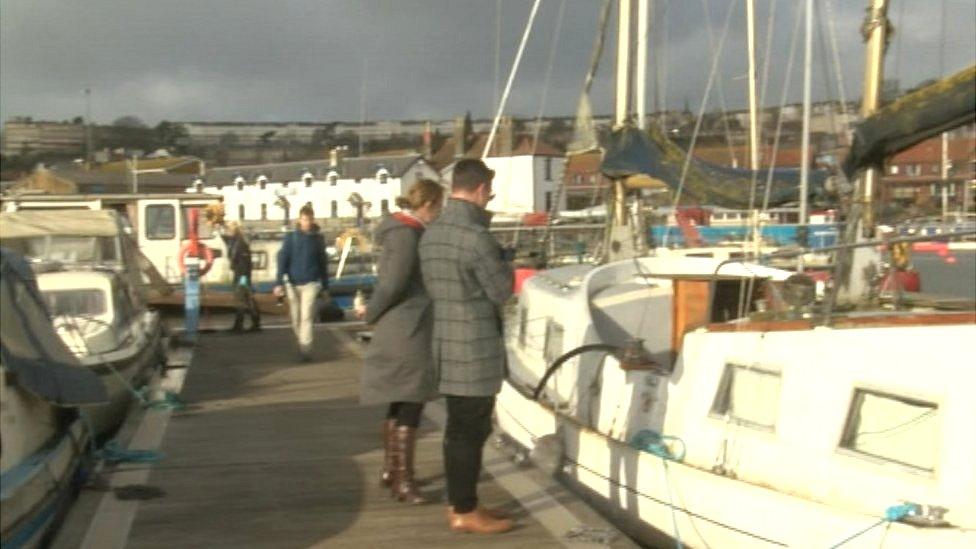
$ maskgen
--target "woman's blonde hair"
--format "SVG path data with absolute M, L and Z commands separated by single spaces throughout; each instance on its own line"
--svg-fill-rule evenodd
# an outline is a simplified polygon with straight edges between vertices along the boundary
M 402 209 L 415 210 L 430 202 L 439 203 L 443 202 L 444 192 L 444 188 L 438 183 L 430 179 L 420 179 L 412 185 L 404 196 L 400 196 L 395 199 L 395 204 Z

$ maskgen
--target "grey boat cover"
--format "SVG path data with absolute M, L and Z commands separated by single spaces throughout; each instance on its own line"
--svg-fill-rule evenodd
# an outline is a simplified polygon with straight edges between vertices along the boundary
M 106 389 L 97 375 L 80 364 L 55 332 L 30 266 L 21 256 L 6 248 L 0 247 L 0 359 L 5 367 L 15 375 L 15 383 L 46 401 L 62 406 L 75 406 L 105 403 L 109 400 Z
M 600 171 L 611 179 L 623 178 L 638 174 L 644 174 L 661 181 L 674 191 L 678 189 L 686 153 L 661 134 L 657 127 L 644 132 L 630 125 L 613 131 Z M 711 205 L 739 209 L 762 206 L 769 170 L 756 171 L 719 166 L 693 158 L 690 163 L 681 198 L 681 204 Z M 768 206 L 780 205 L 799 201 L 800 169 L 773 169 Z M 826 203 L 823 186 L 828 173 L 822 170 L 810 170 L 807 195 L 813 204 Z M 750 204 L 751 187 L 755 179 L 755 193 Z
M 115 212 L 107 210 L 58 210 L 30 210 L 0 213 L 0 238 L 19 238 L 43 236 L 71 236 L 114 237 L 122 231 Z
M 976 120 L 976 64 L 950 77 L 906 95 L 880 109 L 855 127 L 852 147 L 842 166 L 849 179 L 860 169 L 872 166 L 880 167 L 887 157 L 945 131 Z

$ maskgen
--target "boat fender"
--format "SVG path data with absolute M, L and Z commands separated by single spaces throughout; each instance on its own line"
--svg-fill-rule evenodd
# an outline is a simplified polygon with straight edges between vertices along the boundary
M 535 466 L 540 470 L 549 475 L 556 475 L 562 468 L 565 453 L 565 449 L 563 441 L 559 433 L 553 433 L 538 438 L 530 452 L 529 457 Z
M 196 250 L 194 251 L 194 244 L 188 240 L 181 245 L 177 257 L 179 270 L 183 275 L 187 274 L 185 259 L 192 256 L 203 260 L 199 270 L 199 276 L 204 276 L 210 269 L 213 265 L 214 259 L 214 253 L 212 249 L 201 243 L 196 244 Z

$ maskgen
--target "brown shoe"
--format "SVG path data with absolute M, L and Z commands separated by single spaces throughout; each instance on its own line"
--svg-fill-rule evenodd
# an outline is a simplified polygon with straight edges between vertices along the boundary
M 460 514 L 449 510 L 449 525 L 452 530 L 458 532 L 485 534 L 497 534 L 507 532 L 513 528 L 513 524 L 511 520 L 507 519 L 498 519 L 493 517 L 482 508 L 477 508 L 471 512 Z
M 413 504 L 422 504 L 427 503 L 427 499 L 420 494 L 414 476 L 414 459 L 416 439 L 416 429 L 408 426 L 396 426 L 395 431 L 396 464 L 392 490 L 394 497 L 401 501 L 407 501 Z
M 382 434 L 384 446 L 384 457 L 383 466 L 380 477 L 380 484 L 384 487 L 390 487 L 392 484 L 397 460 L 395 438 L 396 419 L 386 419 L 383 424 Z

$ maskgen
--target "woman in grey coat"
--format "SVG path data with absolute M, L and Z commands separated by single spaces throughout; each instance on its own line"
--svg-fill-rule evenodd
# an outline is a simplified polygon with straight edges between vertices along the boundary
M 411 187 L 406 196 L 397 198 L 396 205 L 403 210 L 386 217 L 374 232 L 374 242 L 382 249 L 378 267 L 378 280 L 367 307 L 356 312 L 368 322 L 375 325 L 371 342 L 366 352 L 361 382 L 361 400 L 363 404 L 390 403 L 382 429 L 385 453 L 381 482 L 391 487 L 393 496 L 400 500 L 420 504 L 426 501 L 417 489 L 413 470 L 416 433 L 424 403 L 438 396 L 431 362 L 432 306 L 422 280 L 417 247 L 426 225 L 438 217 L 443 201 L 443 188 L 432 180 L 420 180 Z

